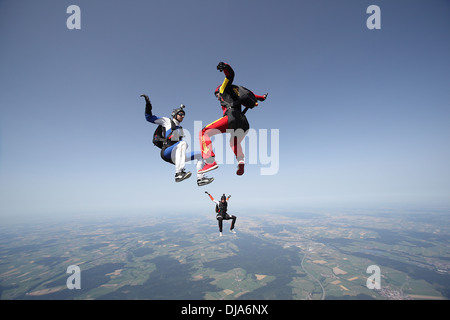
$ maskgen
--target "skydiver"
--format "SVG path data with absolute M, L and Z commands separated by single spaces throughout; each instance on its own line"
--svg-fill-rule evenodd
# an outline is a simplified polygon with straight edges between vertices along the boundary
M 247 133 L 249 128 L 249 124 L 244 112 L 249 108 L 253 108 L 259 104 L 255 100 L 264 101 L 268 94 L 261 95 L 255 95 L 247 89 L 250 92 L 254 99 L 253 105 L 246 105 L 246 109 L 242 113 L 242 106 L 243 102 L 238 90 L 238 86 L 232 84 L 234 79 L 235 74 L 231 66 L 221 61 L 217 66 L 217 70 L 224 72 L 225 76 L 223 83 L 216 88 L 215 95 L 218 99 L 222 108 L 223 113 L 223 117 L 211 123 L 203 128 L 199 133 L 199 137 L 202 156 L 206 163 L 199 172 L 204 173 L 218 168 L 212 148 L 210 137 L 216 134 L 224 133 L 229 129 L 234 129 L 233 133 L 231 134 L 230 145 L 235 155 L 238 162 L 238 168 L 236 174 L 241 176 L 244 172 L 244 154 L 242 150 L 241 143 Z
M 183 131 L 180 124 L 183 120 L 185 116 L 184 105 L 178 108 L 173 110 L 171 115 L 172 119 L 165 117 L 158 117 L 152 114 L 152 105 L 147 95 L 143 94 L 140 97 L 144 97 L 146 102 L 145 115 L 146 120 L 157 125 L 161 125 L 164 129 L 164 137 L 162 137 L 161 152 L 160 154 L 162 159 L 167 162 L 175 165 L 175 182 L 180 182 L 190 177 L 192 172 L 185 172 L 185 162 L 197 159 L 197 186 L 203 186 L 212 182 L 215 178 L 208 178 L 201 172 L 198 171 L 204 164 L 200 151 L 187 153 L 186 152 L 188 145 L 183 139 Z
M 230 194 L 227 198 L 224 193 L 221 197 L 221 201 L 220 202 L 215 200 L 214 199 L 206 190 L 205 193 L 209 196 L 212 201 L 216 203 L 216 214 L 217 212 L 216 219 L 218 220 L 219 232 L 220 232 L 219 236 L 221 237 L 223 236 L 222 232 L 223 226 L 223 220 L 228 220 L 232 219 L 230 230 L 231 233 L 236 233 L 234 230 L 235 223 L 237 218 L 233 215 L 230 216 L 227 212 L 227 207 L 228 203 L 227 202 L 231 196 Z

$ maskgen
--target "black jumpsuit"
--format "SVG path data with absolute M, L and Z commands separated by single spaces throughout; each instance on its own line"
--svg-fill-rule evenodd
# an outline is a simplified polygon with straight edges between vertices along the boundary
M 214 200 L 214 198 L 210 195 L 209 194 L 210 199 L 214 202 L 215 202 L 218 207 L 218 212 L 216 216 L 217 221 L 218 219 L 219 231 L 222 232 L 223 226 L 223 220 L 228 220 L 232 219 L 230 230 L 233 230 L 235 225 L 236 220 L 236 216 L 232 215 L 228 215 L 227 210 L 227 202 L 229 199 L 229 197 L 225 199 L 225 196 L 223 196 L 224 202 L 220 201 L 221 202 Z
M 222 232 L 223 226 L 223 220 L 228 220 L 232 219 L 230 230 L 233 230 L 236 220 L 236 216 L 232 215 L 231 216 L 227 214 L 227 202 L 225 201 L 224 203 L 220 202 L 219 203 L 219 211 L 216 216 L 217 221 L 218 219 L 219 231 Z

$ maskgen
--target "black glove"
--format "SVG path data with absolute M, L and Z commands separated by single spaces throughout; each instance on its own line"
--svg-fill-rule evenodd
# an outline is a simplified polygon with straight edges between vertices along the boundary
M 209 195 L 211 195 L 206 191 L 204 192 Z
M 144 97 L 146 101 L 146 103 L 150 103 L 149 97 L 145 94 L 141 94 L 140 97 Z
M 144 94 L 141 94 L 140 97 L 144 97 L 146 102 L 146 107 L 145 111 L 146 113 L 151 115 L 152 113 L 152 106 L 148 96 Z
M 230 195 L 227 197 L 230 198 L 232 196 Z
M 224 62 L 219 62 L 219 64 L 217 66 L 217 70 L 219 70 L 221 72 L 225 69 L 226 65 Z

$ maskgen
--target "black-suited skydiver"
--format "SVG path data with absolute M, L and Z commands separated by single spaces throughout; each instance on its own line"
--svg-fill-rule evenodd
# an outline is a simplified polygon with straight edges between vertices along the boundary
M 220 236 L 221 237 L 223 236 L 222 232 L 223 226 L 223 220 L 230 220 L 231 218 L 232 222 L 230 228 L 230 232 L 232 233 L 236 233 L 234 230 L 235 224 L 237 217 L 233 215 L 230 216 L 227 212 L 227 205 L 228 205 L 227 201 L 230 199 L 231 195 L 230 194 L 227 198 L 224 193 L 221 197 L 221 201 L 214 200 L 214 199 L 206 190 L 205 193 L 209 196 L 212 201 L 216 203 L 216 214 L 217 212 L 216 218 L 218 221 Z
M 203 186 L 212 182 L 215 178 L 209 178 L 200 172 L 198 172 L 204 164 L 201 153 L 200 151 L 187 153 L 186 152 L 188 145 L 185 141 L 182 140 L 184 136 L 182 127 L 180 125 L 185 116 L 184 105 L 182 105 L 178 108 L 173 110 L 171 115 L 172 119 L 165 117 L 159 117 L 152 114 L 152 105 L 147 95 L 143 94 L 140 97 L 144 97 L 146 102 L 145 115 L 146 120 L 159 126 L 155 132 L 153 139 L 153 143 L 161 149 L 161 158 L 165 161 L 175 165 L 175 181 L 180 182 L 190 177 L 192 172 L 185 172 L 185 162 L 197 159 L 197 182 L 198 186 Z

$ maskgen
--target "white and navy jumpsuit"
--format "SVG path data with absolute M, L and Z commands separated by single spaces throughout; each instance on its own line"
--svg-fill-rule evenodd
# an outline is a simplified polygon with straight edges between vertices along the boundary
M 175 124 L 175 128 L 172 132 L 171 119 L 164 117 L 160 117 L 153 115 L 151 110 L 152 108 L 151 104 L 146 104 L 145 116 L 146 120 L 150 122 L 164 127 L 168 143 L 161 150 L 161 158 L 167 162 L 174 164 L 175 166 L 176 173 L 181 172 L 185 167 L 186 162 L 196 159 L 197 160 L 197 172 L 203 167 L 203 161 L 200 150 L 196 152 L 192 151 L 186 155 L 186 152 L 188 145 L 186 142 L 182 140 L 183 136 L 183 132 L 179 122 L 174 118 L 172 120 Z M 200 179 L 203 177 L 203 173 L 197 173 L 197 178 Z

